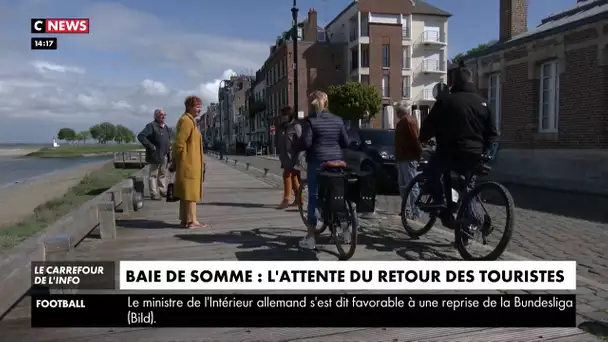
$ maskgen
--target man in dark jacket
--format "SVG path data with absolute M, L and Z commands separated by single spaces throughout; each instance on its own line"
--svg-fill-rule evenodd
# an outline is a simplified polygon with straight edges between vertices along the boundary
M 472 71 L 462 66 L 452 71 L 452 82 L 450 93 L 439 98 L 421 127 L 420 141 L 426 142 L 435 136 L 437 145 L 436 154 L 429 162 L 426 170 L 427 178 L 426 186 L 434 201 L 425 208 L 441 208 L 443 225 L 450 226 L 452 198 L 449 171 L 454 171 L 468 178 L 480 161 L 480 157 L 492 146 L 498 134 L 496 128 L 494 117 L 485 99 L 477 94 L 472 81 Z M 444 189 L 442 189 L 440 179 L 445 173 Z
M 149 181 L 150 195 L 153 200 L 159 200 L 166 195 L 166 178 L 167 164 L 170 151 L 171 141 L 171 133 L 168 127 L 165 123 L 166 114 L 163 109 L 156 109 L 154 112 L 154 121 L 147 124 L 143 130 L 139 133 L 137 137 L 140 142 L 146 149 L 146 161 L 149 166 Z
M 319 91 L 315 91 L 310 96 L 312 110 L 303 126 L 303 131 L 302 136 L 297 145 L 296 150 L 306 152 L 307 171 L 308 203 L 308 231 L 307 235 L 299 244 L 300 248 L 307 249 L 316 249 L 315 234 L 316 228 L 320 218 L 316 209 L 317 191 L 316 176 L 323 163 L 331 161 L 343 161 L 343 154 L 342 150 L 347 148 L 349 143 L 347 134 L 343 119 L 333 114 L 328 111 L 328 97 L 326 93 Z M 350 235 L 344 234 L 346 240 Z
M 300 124 L 294 117 L 293 108 L 288 106 L 281 109 L 281 122 L 276 133 L 276 144 L 280 162 L 283 170 L 284 193 L 283 200 L 277 209 L 284 209 L 288 207 L 292 191 L 297 194 L 299 187 L 299 176 L 296 167 L 299 161 L 299 155 L 293 148 L 295 142 L 302 136 L 302 128 Z M 291 205 L 298 205 L 301 199 L 296 198 Z

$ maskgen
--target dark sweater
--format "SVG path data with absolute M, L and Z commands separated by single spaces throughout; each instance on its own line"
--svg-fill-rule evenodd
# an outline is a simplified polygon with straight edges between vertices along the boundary
M 321 113 L 309 115 L 307 119 L 304 121 L 302 135 L 298 144 L 298 150 L 306 151 L 307 157 L 307 163 L 315 160 L 322 162 L 337 160 L 343 160 L 343 154 L 342 149 L 347 148 L 349 143 L 344 121 L 339 117 L 327 111 Z

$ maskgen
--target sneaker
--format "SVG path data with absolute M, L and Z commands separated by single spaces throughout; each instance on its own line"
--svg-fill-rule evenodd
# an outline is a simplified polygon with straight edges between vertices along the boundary
M 301 240 L 300 240 L 298 244 L 299 248 L 307 250 L 316 250 L 316 242 L 314 237 L 308 237 Z
M 473 225 L 469 225 L 468 227 L 463 230 L 465 230 L 465 234 L 463 235 L 462 240 L 464 246 L 469 246 L 470 244 L 470 237 L 473 237 L 475 234 L 478 228 L 478 227 Z
M 343 243 L 348 244 L 350 244 L 351 240 L 351 236 L 350 225 L 346 224 L 345 224 L 341 227 L 341 233 L 340 233 Z

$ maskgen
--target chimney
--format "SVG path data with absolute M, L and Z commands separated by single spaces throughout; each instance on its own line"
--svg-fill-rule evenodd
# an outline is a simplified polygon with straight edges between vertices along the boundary
M 528 0 L 500 0 L 499 37 L 500 42 L 509 40 L 515 36 L 527 31 Z
M 318 27 L 317 13 L 315 9 L 314 8 L 310 8 L 308 12 L 307 21 L 307 27 L 303 28 L 305 29 L 303 40 L 310 41 L 316 41 L 317 39 L 317 25 Z

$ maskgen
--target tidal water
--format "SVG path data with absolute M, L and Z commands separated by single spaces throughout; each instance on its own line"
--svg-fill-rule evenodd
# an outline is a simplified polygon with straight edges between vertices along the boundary
M 112 159 L 112 156 L 106 156 L 74 158 L 44 158 L 20 157 L 0 156 L 0 188 L 29 179 L 41 177 L 47 174 L 68 169 L 89 163 Z

